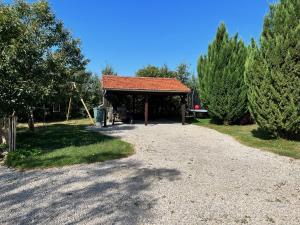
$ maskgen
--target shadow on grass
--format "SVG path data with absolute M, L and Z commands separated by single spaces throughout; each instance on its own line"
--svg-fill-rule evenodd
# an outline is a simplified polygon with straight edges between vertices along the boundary
M 88 130 L 97 131 L 95 132 L 101 131 L 99 132 L 104 131 L 109 132 L 118 131 L 131 130 L 135 129 L 134 125 L 119 123 L 117 123 L 113 125 L 108 125 L 105 127 L 89 127 Z
M 125 157 L 133 153 L 133 149 L 131 145 L 116 138 L 108 136 L 89 130 L 87 130 L 85 125 L 57 124 L 52 124 L 43 127 L 39 127 L 33 132 L 23 128 L 18 130 L 17 135 L 17 150 L 9 153 L 5 162 L 7 166 L 14 167 L 21 169 L 45 168 L 50 167 L 58 167 L 75 164 L 100 162 Z
M 192 119 L 188 119 L 187 122 L 192 124 L 207 125 L 211 124 L 214 125 L 225 125 L 222 122 L 222 121 L 216 119 L 210 118 L 199 118 L 201 119 L 194 118 L 190 118 Z
M 22 128 L 17 134 L 17 149 L 39 149 L 43 151 L 49 151 L 70 146 L 83 146 L 97 143 L 102 142 L 114 139 L 108 136 L 102 135 L 98 133 L 89 131 L 85 129 L 86 125 L 73 125 L 57 124 L 47 125 L 48 126 L 40 127 L 36 128 L 34 132 L 29 131 L 28 129 Z
M 211 124 L 218 125 L 224 125 L 223 121 L 220 120 L 216 118 L 212 118 L 210 119 L 209 120 L 210 125 Z M 229 126 L 231 125 L 226 125 Z M 233 123 L 232 125 L 234 125 Z
M 270 133 L 265 130 L 261 128 L 256 128 L 258 129 L 253 129 L 251 132 L 254 137 L 264 140 L 274 140 L 277 138 L 273 136 Z
M 272 140 L 279 139 L 267 131 L 259 127 L 260 128 L 255 129 L 254 128 L 251 132 L 254 137 L 264 140 Z M 300 140 L 300 136 L 298 135 L 287 135 L 287 136 L 282 139 L 285 139 L 290 141 L 294 141 L 299 142 Z

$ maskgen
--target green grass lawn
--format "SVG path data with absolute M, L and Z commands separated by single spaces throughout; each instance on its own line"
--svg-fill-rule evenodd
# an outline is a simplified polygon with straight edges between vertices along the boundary
M 222 133 L 227 134 L 233 137 L 240 142 L 248 146 L 253 147 L 272 152 L 277 154 L 291 157 L 296 159 L 300 159 L 300 140 L 295 141 L 283 139 L 276 139 L 272 137 L 266 132 L 261 129 L 256 125 L 232 125 L 228 126 L 224 125 L 220 125 L 212 123 L 210 119 L 196 119 L 191 123 L 198 125 L 214 129 Z
M 86 163 L 90 163 L 121 158 L 131 155 L 134 151 L 132 145 L 116 138 L 106 136 L 96 132 L 86 130 L 86 125 L 88 125 L 88 120 L 75 120 L 68 122 L 50 123 L 43 126 L 38 123 L 34 132 L 31 132 L 21 124 L 18 128 L 17 133 L 17 150 L 9 153 L 5 161 L 5 164 L 10 167 L 14 167 L 20 169 L 47 168 L 50 167 L 58 167 L 75 164 Z

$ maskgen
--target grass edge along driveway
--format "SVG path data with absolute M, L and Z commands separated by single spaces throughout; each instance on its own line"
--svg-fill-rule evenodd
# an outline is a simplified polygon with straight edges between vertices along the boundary
M 22 123 L 18 128 L 17 135 L 17 150 L 13 152 L 9 152 L 5 161 L 5 165 L 23 170 L 28 169 L 58 167 L 60 167 L 68 165 L 99 162 L 121 158 L 129 156 L 133 154 L 134 150 L 132 145 L 117 138 L 111 137 L 92 131 L 85 129 L 89 121 L 82 119 L 84 120 L 75 120 L 67 122 L 48 123 L 43 126 L 38 124 L 34 132 L 29 131 Z
M 300 141 L 294 140 L 288 140 L 280 138 L 277 139 L 272 137 L 266 132 L 258 127 L 258 126 L 254 124 L 250 125 L 221 125 L 213 123 L 212 124 L 211 119 L 204 118 L 206 119 L 196 119 L 192 121 L 193 124 L 213 129 L 217 131 L 231 136 L 241 143 L 247 146 L 256 148 L 272 152 L 281 155 L 290 157 L 296 159 L 300 159 Z

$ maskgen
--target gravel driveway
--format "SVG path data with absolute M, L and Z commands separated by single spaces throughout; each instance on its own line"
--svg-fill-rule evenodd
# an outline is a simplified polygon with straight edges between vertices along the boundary
M 113 129 L 107 127 L 103 132 L 123 139 L 135 145 L 136 152 L 133 156 L 124 159 L 86 165 L 77 165 L 64 168 L 19 172 L 0 166 L 0 224 L 183 224 L 300 224 L 300 161 L 295 160 L 241 145 L 230 137 L 210 129 L 192 125 L 183 126 L 177 123 L 164 123 L 145 126 L 141 124 L 117 126 Z

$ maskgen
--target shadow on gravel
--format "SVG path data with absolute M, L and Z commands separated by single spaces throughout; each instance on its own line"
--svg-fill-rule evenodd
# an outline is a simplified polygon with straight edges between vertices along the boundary
M 150 210 L 162 196 L 152 196 L 147 194 L 147 190 L 153 185 L 157 185 L 161 182 L 171 182 L 180 178 L 180 172 L 174 169 L 160 168 L 148 168 L 142 167 L 139 163 L 111 161 L 105 163 L 75 167 L 68 167 L 59 169 L 37 171 L 19 172 L 6 169 L 0 172 L 0 187 L 1 191 L 0 196 L 0 224 L 46 224 L 59 223 L 63 224 L 72 223 L 86 224 L 90 222 L 94 224 L 113 224 L 118 223 L 129 224 L 145 223 L 151 221 L 152 216 Z M 122 179 L 118 178 L 122 174 Z
M 106 127 L 88 127 L 89 130 L 98 131 L 108 131 L 106 132 L 114 131 L 118 131 L 131 130 L 135 129 L 135 126 L 134 125 L 126 124 L 117 124 L 115 125 L 109 125 Z

